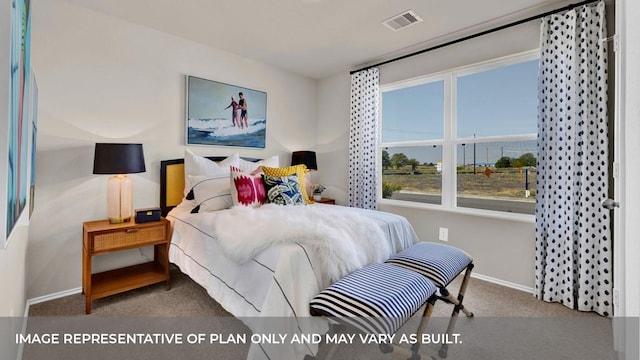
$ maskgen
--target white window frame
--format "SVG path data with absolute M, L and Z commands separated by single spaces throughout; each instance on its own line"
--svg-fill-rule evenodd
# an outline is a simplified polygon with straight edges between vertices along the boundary
M 457 207 L 457 172 L 456 168 L 457 148 L 459 144 L 477 144 L 495 142 L 537 140 L 537 133 L 500 136 L 485 136 L 457 138 L 457 79 L 463 76 L 529 61 L 539 59 L 539 53 L 538 49 L 528 51 L 468 65 L 461 67 L 380 86 L 380 103 L 379 114 L 382 114 L 382 93 L 438 81 L 444 81 L 443 128 L 443 138 L 434 140 L 424 140 L 400 142 L 382 142 L 382 131 L 379 132 L 379 159 L 384 148 L 419 146 L 442 146 L 442 178 L 441 205 L 382 198 L 382 167 L 379 163 L 377 171 L 381 180 L 378 183 L 377 199 L 378 203 L 411 208 L 417 208 L 451 212 L 495 218 L 530 222 L 534 222 L 534 215 L 473 208 Z M 382 116 L 379 120 L 380 129 L 382 129 Z

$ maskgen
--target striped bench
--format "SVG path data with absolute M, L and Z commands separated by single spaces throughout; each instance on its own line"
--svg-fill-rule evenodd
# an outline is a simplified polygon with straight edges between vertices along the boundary
M 383 263 L 369 265 L 348 275 L 321 292 L 310 301 L 310 313 L 315 316 L 328 316 L 339 322 L 351 325 L 363 332 L 371 334 L 393 334 L 416 312 L 427 302 L 417 333 L 420 337 L 431 315 L 436 297 L 437 287 L 431 280 L 413 271 L 404 268 Z M 389 343 L 380 345 L 381 351 L 387 353 L 396 353 L 408 359 L 420 359 L 418 352 L 420 345 L 419 341 L 408 349 Z M 332 358 L 335 347 L 328 352 L 326 359 Z
M 431 280 L 438 288 L 438 298 L 454 306 L 447 330 L 447 334 L 451 337 L 459 311 L 463 311 L 468 317 L 473 317 L 473 313 L 464 307 L 463 300 L 473 266 L 473 258 L 462 250 L 448 245 L 426 242 L 420 242 L 390 257 L 385 263 L 416 272 Z M 446 287 L 463 271 L 466 271 L 457 296 L 450 294 Z M 446 358 L 449 345 L 443 344 L 439 352 L 440 357 Z

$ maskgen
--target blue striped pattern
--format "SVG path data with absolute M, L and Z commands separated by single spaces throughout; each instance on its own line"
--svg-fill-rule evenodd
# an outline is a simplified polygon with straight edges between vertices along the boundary
M 408 269 L 419 273 L 429 278 L 439 287 L 445 287 L 473 261 L 471 257 L 466 252 L 454 247 L 435 243 L 425 242 L 420 242 L 390 257 L 385 263 Z
M 352 325 L 367 333 L 386 334 L 392 334 L 424 304 L 436 291 L 436 286 L 426 278 L 414 272 L 398 267 L 382 263 L 369 265 L 348 275 L 323 291 L 310 301 L 311 314 L 337 317 L 342 321 Z

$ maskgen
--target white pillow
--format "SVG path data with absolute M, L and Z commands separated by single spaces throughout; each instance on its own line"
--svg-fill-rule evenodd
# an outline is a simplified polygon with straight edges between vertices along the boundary
M 253 162 L 239 158 L 238 161 L 238 165 L 234 165 L 243 172 L 247 173 L 251 173 L 257 169 L 261 166 L 273 167 L 275 168 L 280 167 L 279 162 L 279 156 L 276 155 L 271 157 L 261 160 L 257 162 Z
M 185 151 L 184 161 L 185 181 L 184 196 L 186 197 L 191 190 L 194 184 L 189 181 L 189 176 L 217 176 L 222 168 L 227 172 L 227 177 L 229 174 L 229 166 L 231 165 L 238 166 L 238 162 L 240 159 L 238 152 L 217 163 L 204 157 L 195 154 L 187 148 Z
M 189 180 L 193 184 L 192 188 L 195 200 L 196 206 L 191 213 L 200 212 L 204 212 L 220 210 L 229 208 L 233 206 L 230 183 L 229 181 L 230 175 L 230 171 L 228 167 L 225 171 L 213 176 L 196 176 L 188 175 Z

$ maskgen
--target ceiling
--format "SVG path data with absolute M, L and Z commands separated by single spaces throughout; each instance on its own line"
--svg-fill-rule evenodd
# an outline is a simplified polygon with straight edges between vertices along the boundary
M 431 45 L 523 18 L 567 4 L 565 0 L 313 0 L 66 0 L 74 4 L 144 26 L 276 66 L 311 78 L 318 79 L 413 51 Z M 395 32 L 380 23 L 409 9 L 414 10 L 424 21 Z

